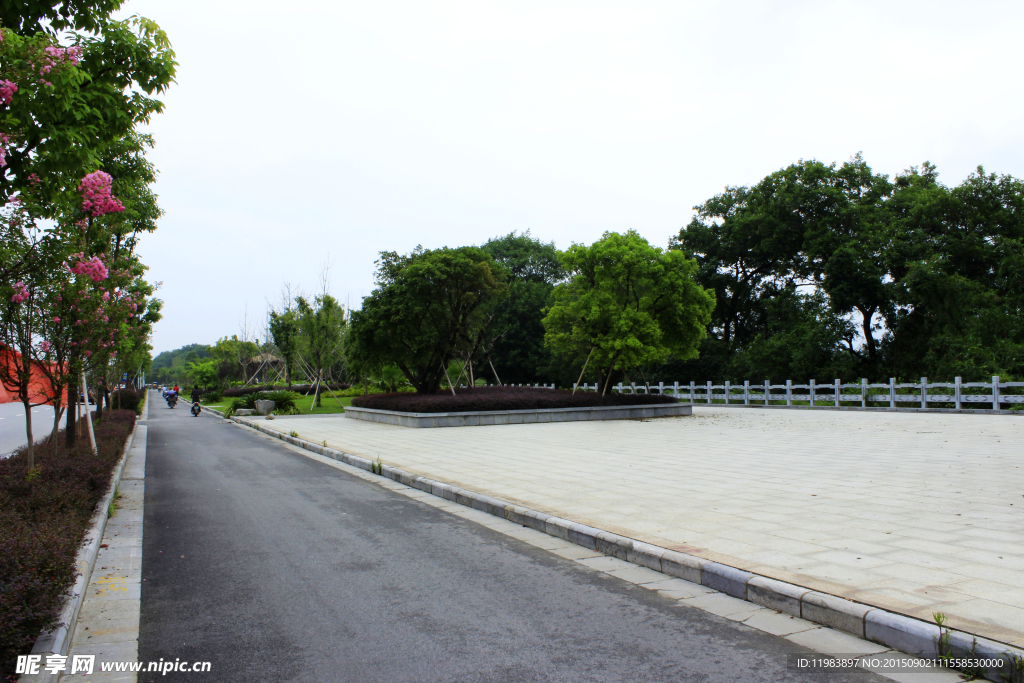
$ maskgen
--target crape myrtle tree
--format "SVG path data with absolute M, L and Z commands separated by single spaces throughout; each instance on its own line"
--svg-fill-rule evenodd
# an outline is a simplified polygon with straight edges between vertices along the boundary
M 698 342 L 704 337 L 714 303 L 714 295 L 694 282 L 697 265 L 678 251 L 666 251 L 652 246 L 632 229 L 624 234 L 609 232 L 590 246 L 575 244 L 561 254 L 561 265 L 568 275 L 568 281 L 555 287 L 552 304 L 543 320 L 546 331 L 545 340 L 560 357 L 582 364 L 598 373 L 602 394 L 606 394 L 614 381 L 641 366 L 665 362 L 671 356 L 683 359 L 696 357 Z
M 506 270 L 480 247 L 442 248 L 428 251 L 419 247 L 411 253 L 403 256 L 393 252 L 382 252 L 377 264 L 376 289 L 363 299 L 362 310 L 352 312 L 346 352 L 351 366 L 366 369 L 368 374 L 388 365 L 396 365 L 419 393 L 437 393 L 443 382 L 456 383 L 458 378 L 446 377 L 448 364 L 454 359 L 465 359 L 479 342 L 481 330 L 490 322 L 495 307 L 504 299 L 508 290 Z

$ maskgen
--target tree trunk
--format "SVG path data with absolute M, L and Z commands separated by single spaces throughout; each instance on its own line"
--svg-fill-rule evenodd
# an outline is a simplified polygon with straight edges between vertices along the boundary
M 55 458 L 58 452 L 58 442 L 60 419 L 63 413 L 64 409 L 63 403 L 59 396 L 54 407 L 54 418 L 50 441 L 51 441 L 52 455 Z
M 78 406 L 78 389 L 77 384 L 73 378 L 69 382 L 67 390 L 68 394 L 68 408 L 66 420 L 65 433 L 66 445 L 69 450 L 74 448 L 76 441 L 76 434 Z
M 26 423 L 27 447 L 27 452 L 28 468 L 30 471 L 35 468 L 34 459 L 34 440 L 32 427 L 31 404 L 28 398 L 27 392 L 25 392 L 22 401 L 25 412 Z

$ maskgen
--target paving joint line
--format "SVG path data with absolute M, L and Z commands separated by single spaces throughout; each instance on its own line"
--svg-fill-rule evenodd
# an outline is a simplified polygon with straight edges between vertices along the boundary
M 290 435 L 246 418 L 232 416 L 226 419 L 292 445 L 451 502 L 532 529 L 603 555 L 712 589 L 728 596 L 814 623 L 901 652 L 928 659 L 937 659 L 939 640 L 948 638 L 948 654 L 958 658 L 973 657 L 1003 661 L 998 668 L 1013 672 L 1018 662 L 1024 662 L 1024 650 L 967 632 L 941 628 L 936 624 L 757 574 L 578 523 L 411 473 L 388 465 L 378 465 L 372 460 Z M 1010 683 L 1011 679 L 1000 676 L 998 672 L 988 671 L 988 678 L 999 683 Z M 212 408 L 204 408 L 223 418 L 223 412 Z

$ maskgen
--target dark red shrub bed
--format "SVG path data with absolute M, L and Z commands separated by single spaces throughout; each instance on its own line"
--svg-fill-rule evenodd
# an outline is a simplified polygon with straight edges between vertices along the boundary
M 135 424 L 136 413 L 128 409 L 105 414 L 95 425 L 98 455 L 92 455 L 87 435 L 79 440 L 75 450 L 64 449 L 64 432 L 58 436 L 59 449 L 55 458 L 47 441 L 40 442 L 35 449 L 36 473 L 28 473 L 25 449 L 0 462 L 0 648 L 0 681 L 14 674 L 16 655 L 28 653 L 40 631 L 56 627 L 63 602 L 76 577 L 74 560 L 97 503 L 107 491 L 112 471 Z
M 255 393 L 275 391 L 282 391 L 289 390 L 287 385 L 257 385 L 259 386 L 235 387 L 227 389 L 222 392 L 222 396 L 226 398 L 238 397 Z M 309 395 L 313 394 L 316 387 L 314 384 L 293 384 L 290 391 L 304 395 Z M 351 387 L 349 384 L 341 383 L 320 384 L 319 388 L 321 393 L 326 391 L 325 387 L 335 391 L 342 391 Z
M 433 413 L 477 411 L 519 410 L 604 406 L 621 406 L 677 403 L 677 399 L 671 396 L 619 394 L 604 396 L 590 392 L 536 388 L 516 387 L 479 387 L 459 389 L 454 397 L 450 391 L 436 394 L 400 393 L 376 394 L 352 398 L 352 405 L 360 407 L 408 412 Z
M 142 394 L 130 388 L 122 388 L 112 392 L 110 396 L 110 406 L 115 409 L 120 409 L 131 410 L 138 413 L 138 406 L 142 399 Z

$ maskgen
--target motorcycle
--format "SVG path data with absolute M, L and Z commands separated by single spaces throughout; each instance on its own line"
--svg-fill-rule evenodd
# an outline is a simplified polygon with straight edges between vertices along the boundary
M 194 417 L 198 417 L 201 411 L 201 406 L 199 401 L 194 401 L 191 408 L 191 412 Z
M 175 406 L 177 401 L 177 394 L 172 391 L 167 393 L 166 400 L 168 405 L 172 410 Z

